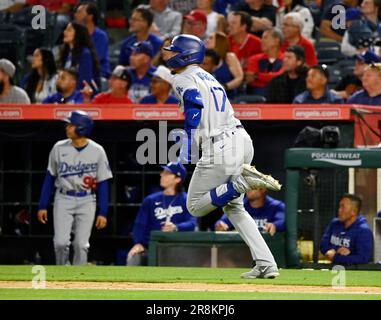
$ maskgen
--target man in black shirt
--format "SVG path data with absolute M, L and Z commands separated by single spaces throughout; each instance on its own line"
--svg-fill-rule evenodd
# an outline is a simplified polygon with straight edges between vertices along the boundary
M 263 31 L 264 31 L 276 25 L 276 9 L 274 6 L 265 4 L 265 0 L 245 0 L 239 2 L 235 7 L 234 11 L 242 11 L 246 12 L 252 16 L 252 22 L 253 20 L 252 29 L 252 33 L 261 38 Z
M 285 52 L 283 64 L 285 71 L 284 73 L 272 79 L 267 90 L 267 103 L 282 104 L 290 104 L 298 94 L 306 90 L 306 78 L 308 69 L 305 63 L 305 56 L 304 49 L 300 46 L 296 45 L 287 48 Z

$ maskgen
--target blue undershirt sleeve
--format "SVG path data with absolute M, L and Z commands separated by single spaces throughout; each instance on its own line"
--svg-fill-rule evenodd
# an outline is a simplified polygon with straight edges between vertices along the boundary
M 52 194 L 54 190 L 55 178 L 49 171 L 47 171 L 45 177 L 40 197 L 39 204 L 39 210 L 46 210 L 50 203 L 50 199 Z
M 107 215 L 108 207 L 109 189 L 108 180 L 105 180 L 100 182 L 97 184 L 99 203 L 99 215 L 106 217 Z

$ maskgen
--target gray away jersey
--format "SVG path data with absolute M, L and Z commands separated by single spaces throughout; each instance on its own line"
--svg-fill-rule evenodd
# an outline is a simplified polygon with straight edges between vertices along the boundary
M 88 138 L 88 145 L 79 152 L 72 144 L 71 138 L 57 142 L 52 149 L 49 156 L 48 170 L 50 174 L 56 177 L 55 185 L 58 189 L 62 189 L 66 191 L 72 190 L 79 191 L 90 191 L 96 187 L 96 183 L 112 178 L 112 174 L 106 154 L 102 146 L 93 141 Z
M 233 128 L 241 123 L 234 115 L 234 110 L 228 98 L 224 89 L 221 85 L 212 75 L 196 65 L 192 65 L 183 72 L 175 75 L 172 86 L 180 102 L 180 106 L 183 112 L 184 110 L 184 104 L 183 95 L 186 90 L 197 89 L 201 95 L 203 104 L 202 117 L 198 128 L 199 130 L 199 136 L 203 140 L 219 134 L 225 130 Z

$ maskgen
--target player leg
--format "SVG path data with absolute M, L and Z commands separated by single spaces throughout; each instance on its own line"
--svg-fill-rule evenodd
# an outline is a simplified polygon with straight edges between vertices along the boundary
M 96 199 L 94 195 L 93 195 L 82 198 L 76 198 L 77 200 L 76 212 L 74 216 L 75 221 L 74 226 L 74 235 L 73 246 L 74 252 L 73 261 L 73 265 L 86 265 L 88 261 L 88 252 L 90 245 L 89 240 L 94 222 L 95 218 L 96 204 Z
M 224 139 L 223 145 L 228 148 L 221 154 L 218 152 L 219 146 L 213 146 L 213 153 L 206 152 L 207 157 L 212 156 L 212 164 L 208 164 L 208 159 L 201 158 L 192 177 L 191 183 L 188 192 L 187 205 L 191 214 L 199 217 L 204 215 L 218 207 L 223 207 L 229 218 L 245 242 L 249 246 L 253 259 L 259 268 L 266 268 L 267 272 L 266 277 L 278 276 L 275 260 L 265 241 L 260 233 L 254 220 L 246 211 L 243 206 L 243 193 L 251 189 L 251 187 L 241 173 L 243 163 L 251 163 L 254 153 L 251 137 L 243 129 L 234 133 L 231 137 L 231 145 L 229 139 Z M 262 270 L 258 276 L 265 277 Z M 243 192 L 239 192 L 235 189 L 243 188 Z
M 240 275 L 245 278 L 273 278 L 279 275 L 275 260 L 272 254 L 258 228 L 254 220 L 245 209 L 243 205 L 243 199 L 244 195 L 243 194 L 238 198 L 234 199 L 224 207 L 224 211 L 249 248 L 256 265 L 251 271 Z M 249 164 L 251 163 L 254 155 L 254 151 L 251 138 L 245 131 L 239 132 L 243 135 L 244 145 L 244 152 L 242 162 Z
M 56 262 L 57 265 L 65 265 L 70 264 L 69 260 L 70 240 L 70 236 L 72 228 L 73 222 L 73 204 L 72 200 L 65 196 L 57 192 L 55 197 L 53 213 L 54 235 L 54 240 L 53 238 L 55 252 Z
M 251 162 L 244 162 L 244 159 L 248 159 L 247 154 L 253 156 L 253 148 L 251 139 L 244 129 L 238 129 L 224 132 L 224 137 L 217 142 L 210 145 L 203 146 L 203 155 L 197 165 L 192 177 L 188 191 L 187 204 L 187 208 L 192 215 L 199 217 L 203 216 L 212 211 L 218 207 L 223 207 L 233 200 L 250 190 L 257 188 L 267 188 L 273 190 L 280 190 L 280 184 L 270 176 L 266 176 L 259 172 L 253 167 L 248 164 Z M 246 143 L 247 139 L 251 144 Z

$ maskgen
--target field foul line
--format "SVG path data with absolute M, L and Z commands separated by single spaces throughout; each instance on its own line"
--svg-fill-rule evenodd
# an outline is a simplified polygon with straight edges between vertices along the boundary
M 328 294 L 348 294 L 381 295 L 381 287 L 354 287 L 336 288 L 325 286 L 301 286 L 279 285 L 247 284 L 216 284 L 194 283 L 142 283 L 120 282 L 82 282 L 46 281 L 46 289 L 86 290 L 120 290 L 143 291 L 169 291 L 192 292 L 251 292 L 290 293 Z M 0 281 L 0 289 L 32 289 L 32 285 L 31 281 Z

